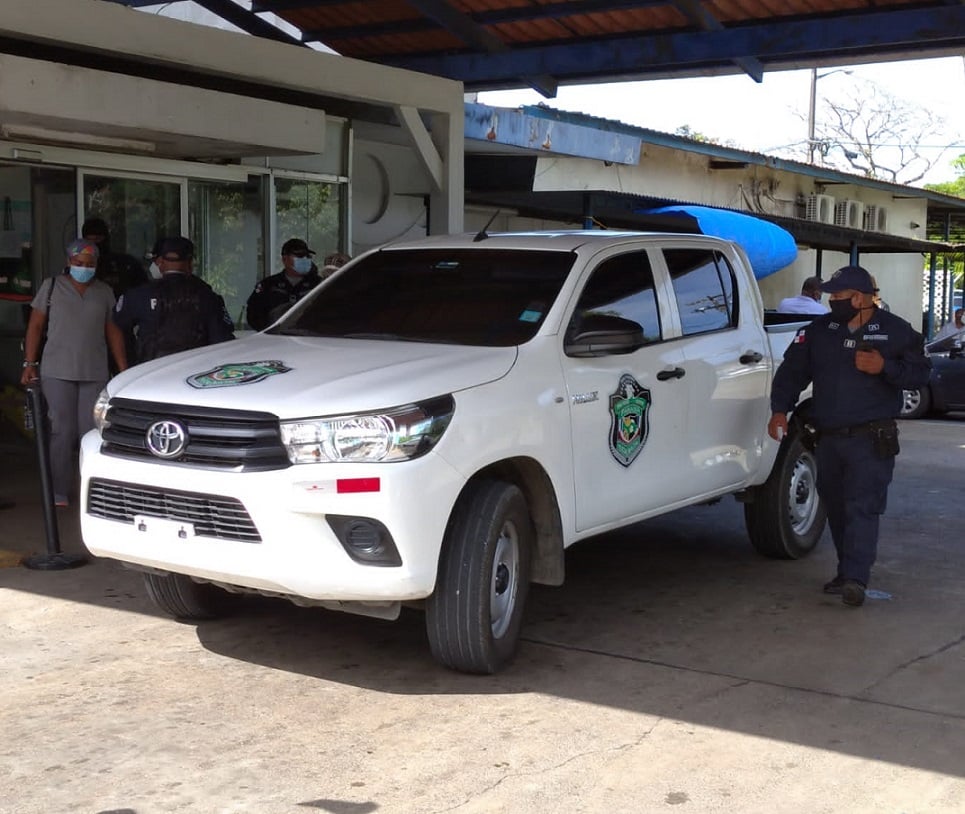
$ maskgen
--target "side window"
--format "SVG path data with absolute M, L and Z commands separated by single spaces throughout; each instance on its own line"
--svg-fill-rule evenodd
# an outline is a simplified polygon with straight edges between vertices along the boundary
M 739 304 L 736 297 L 735 280 L 733 269 L 726 257 L 719 252 L 715 252 L 715 257 L 726 302 L 728 309 L 729 323 L 731 327 L 737 327 L 739 319 Z
M 730 265 L 720 253 L 702 249 L 681 249 L 664 250 L 684 336 L 720 330 L 736 326 L 738 314 L 734 296 L 733 272 Z
M 581 295 L 567 331 L 568 336 L 579 330 L 582 319 L 588 316 L 601 315 L 617 316 L 640 324 L 647 343 L 659 341 L 662 335 L 651 266 L 646 252 L 635 252 L 611 258 L 603 262 L 592 274 Z

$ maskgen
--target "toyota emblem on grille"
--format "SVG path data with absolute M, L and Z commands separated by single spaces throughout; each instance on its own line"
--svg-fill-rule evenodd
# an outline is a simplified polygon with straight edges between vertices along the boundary
M 174 458 L 182 454 L 187 444 L 187 437 L 184 427 L 175 421 L 166 420 L 153 423 L 146 432 L 146 441 L 149 451 L 155 456 L 166 459 Z

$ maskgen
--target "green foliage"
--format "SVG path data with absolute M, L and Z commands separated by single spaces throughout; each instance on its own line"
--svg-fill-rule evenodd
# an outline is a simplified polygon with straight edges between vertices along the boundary
M 723 141 L 715 137 L 694 130 L 687 124 L 678 127 L 674 132 L 674 135 L 690 139 L 697 142 L 712 144 L 729 147 L 736 147 L 736 143 L 731 139 Z
M 965 198 L 965 154 L 961 154 L 955 160 L 951 162 L 951 166 L 956 170 L 958 177 L 952 181 L 924 185 L 926 189 L 948 195 Z
M 276 179 L 276 210 L 279 241 L 283 243 L 287 239 L 295 237 L 301 238 L 322 257 L 327 254 L 340 249 L 339 240 L 340 232 L 339 186 L 299 180 Z

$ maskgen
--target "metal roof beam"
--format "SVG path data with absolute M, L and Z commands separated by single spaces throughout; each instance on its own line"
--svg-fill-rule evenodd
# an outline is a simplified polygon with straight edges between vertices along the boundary
M 254 13 L 241 7 L 231 0 L 192 0 L 197 4 L 249 34 L 284 43 L 303 46 L 299 39 L 293 37 L 276 26 L 259 17 Z
M 723 24 L 709 11 L 696 0 L 673 0 L 672 5 L 683 13 L 705 31 L 725 31 Z M 752 78 L 756 82 L 760 83 L 763 79 L 763 66 L 754 56 L 743 56 L 734 59 L 734 63 Z
M 491 87 L 519 87 L 521 76 L 548 74 L 566 82 L 588 81 L 595 78 L 640 76 L 661 71 L 689 75 L 705 74 L 709 68 L 755 55 L 763 64 L 815 59 L 815 55 L 835 60 L 907 51 L 920 57 L 922 50 L 961 46 L 962 33 L 965 29 L 965 2 L 947 6 L 896 10 L 876 10 L 847 13 L 824 19 L 769 20 L 763 23 L 712 31 L 603 39 L 588 43 L 562 43 L 510 50 L 495 61 L 490 56 L 469 54 L 382 56 L 383 63 L 464 81 L 470 90 Z
M 409 4 L 436 22 L 451 33 L 472 47 L 485 51 L 490 55 L 497 54 L 508 54 L 512 51 L 506 43 L 477 24 L 469 17 L 451 6 L 444 0 L 408 0 Z M 546 97 L 554 97 L 558 89 L 558 84 L 555 79 L 538 70 L 518 75 L 528 84 Z
M 302 9 L 308 9 L 345 4 L 346 0 L 252 0 L 252 12 L 261 12 L 278 13 L 284 11 Z M 154 4 L 158 0 L 152 0 Z

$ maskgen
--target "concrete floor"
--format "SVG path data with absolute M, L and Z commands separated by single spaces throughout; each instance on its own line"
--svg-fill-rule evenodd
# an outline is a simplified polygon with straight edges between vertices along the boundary
M 252 598 L 232 619 L 190 626 L 159 616 L 145 598 L 139 575 L 104 559 L 67 572 L 0 568 L 0 650 L 3 672 L 0 718 L 0 813 L 137 812 L 395 814 L 458 812 L 725 812 L 781 814 L 962 812 L 965 808 L 965 563 L 962 548 L 965 419 L 903 423 L 902 446 L 872 587 L 891 596 L 852 610 L 819 590 L 835 569 L 830 540 L 801 562 L 771 562 L 754 554 L 744 536 L 740 507 L 733 501 L 681 511 L 577 546 L 568 553 L 566 586 L 534 589 L 518 659 L 494 678 L 450 673 L 431 662 L 419 613 L 389 623 Z M 17 508 L 0 512 L 0 549 L 22 553 L 45 550 L 32 448 L 8 436 L 1 444 L 0 494 L 17 499 Z M 59 513 L 63 550 L 81 551 L 74 509 Z

